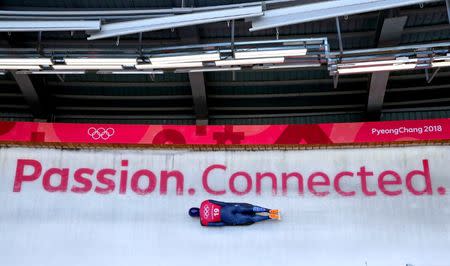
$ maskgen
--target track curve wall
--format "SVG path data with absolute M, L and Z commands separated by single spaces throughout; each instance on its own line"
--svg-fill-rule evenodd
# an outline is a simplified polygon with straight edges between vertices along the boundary
M 5 265 L 217 265 L 341 265 L 350 266 L 423 265 L 447 266 L 450 259 L 448 248 L 450 244 L 450 146 L 427 146 L 420 147 L 296 151 L 227 151 L 205 152 L 182 150 L 75 150 L 16 148 L 0 148 L 0 261 Z M 225 201 L 248 202 L 282 211 L 282 221 L 268 221 L 245 227 L 206 228 L 200 226 L 199 221 L 187 216 L 187 210 L 209 198 Z

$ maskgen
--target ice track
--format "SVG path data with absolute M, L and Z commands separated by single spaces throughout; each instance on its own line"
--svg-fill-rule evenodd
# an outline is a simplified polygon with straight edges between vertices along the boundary
M 231 170 L 261 168 L 276 172 L 280 169 L 291 169 L 301 161 L 303 172 L 311 172 L 315 167 L 335 173 L 337 169 L 358 167 L 365 164 L 376 170 L 393 168 L 402 173 L 421 166 L 421 159 L 428 158 L 434 183 L 450 188 L 449 162 L 450 146 L 356 150 L 277 152 L 217 152 L 213 153 L 176 151 L 80 151 L 38 150 L 11 148 L 0 149 L 0 265 L 11 266 L 129 266 L 134 265 L 169 266 L 195 265 L 200 266 L 227 266 L 231 265 L 286 266 L 403 266 L 408 263 L 415 266 L 450 266 L 450 195 L 416 196 L 407 194 L 396 197 L 340 197 L 333 195 L 321 198 L 305 194 L 302 198 L 291 192 L 288 196 L 272 196 L 269 184 L 264 184 L 263 193 L 257 196 L 254 190 L 244 196 L 236 196 L 228 193 L 224 196 L 215 197 L 201 190 L 201 169 L 212 163 L 225 163 Z M 196 195 L 185 193 L 181 196 L 174 194 L 172 184 L 167 195 L 153 194 L 145 197 L 131 193 L 121 195 L 116 192 L 106 195 L 91 192 L 83 194 L 69 193 L 50 193 L 43 190 L 41 180 L 23 185 L 22 192 L 12 192 L 17 158 L 39 158 L 42 163 L 52 167 L 110 166 L 125 158 L 135 165 L 182 169 L 185 174 L 185 188 L 196 187 Z M 282 221 L 268 221 L 245 227 L 204 228 L 200 226 L 199 221 L 187 216 L 187 210 L 208 197 L 224 201 L 242 201 L 282 210 Z M 210 185 L 216 188 L 227 186 L 217 175 Z

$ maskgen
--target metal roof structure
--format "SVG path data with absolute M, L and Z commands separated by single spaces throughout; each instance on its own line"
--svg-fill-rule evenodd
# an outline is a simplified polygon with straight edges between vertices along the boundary
M 233 71 L 150 74 L 100 74 L 90 71 L 81 71 L 77 74 L 23 74 L 6 71 L 0 78 L 0 119 L 32 121 L 126 123 L 178 124 L 263 124 L 343 122 L 373 120 L 420 119 L 425 118 L 450 117 L 450 68 L 443 68 L 436 72 L 418 69 L 390 72 L 365 73 L 332 77 L 326 63 L 319 67 L 285 68 L 245 68 Z M 95 55 L 107 51 L 111 54 L 124 54 L 167 47 L 262 41 L 316 38 L 326 38 L 332 53 L 338 55 L 361 49 L 422 45 L 450 42 L 450 25 L 446 1 L 408 1 L 409 5 L 324 19 L 253 31 L 251 19 L 226 20 L 215 22 L 188 24 L 150 31 L 94 40 L 87 40 L 96 34 L 95 30 L 78 28 L 53 31 L 44 29 L 19 31 L 4 29 L 0 34 L 0 53 L 7 56 L 21 56 L 26 49 L 41 54 Z M 4 0 L 0 6 L 0 24 L 7 22 L 47 20 L 44 24 L 30 26 L 61 27 L 61 19 L 99 21 L 102 25 L 160 18 L 161 14 L 167 17 L 204 12 L 225 5 L 232 7 L 261 5 L 261 1 L 205 0 L 124 1 L 120 0 L 94 1 Z M 312 3 L 321 3 L 327 1 L 269 1 L 262 5 L 264 12 Z M 90 22 L 82 26 L 95 26 L 95 22 Z

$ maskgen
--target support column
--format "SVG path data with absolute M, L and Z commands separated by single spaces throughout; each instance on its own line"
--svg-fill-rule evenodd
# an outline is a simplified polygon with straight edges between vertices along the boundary
M 370 80 L 370 84 L 368 101 L 367 106 L 367 113 L 370 120 L 379 120 L 381 116 L 381 111 L 383 106 L 384 98 L 390 73 L 389 71 L 385 71 L 381 72 L 377 72 L 372 74 Z M 384 19 L 381 30 L 380 35 L 378 42 L 378 47 L 385 47 L 398 45 L 401 41 L 401 36 L 405 25 L 407 20 L 406 16 L 401 17 L 396 17 Z

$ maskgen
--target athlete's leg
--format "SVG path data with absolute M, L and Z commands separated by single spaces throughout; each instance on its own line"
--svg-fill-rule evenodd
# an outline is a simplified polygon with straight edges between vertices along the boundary
M 252 219 L 254 222 L 258 222 L 270 219 L 270 217 L 268 216 L 264 216 L 256 215 L 252 217 Z
M 233 224 L 236 225 L 249 225 L 258 222 L 271 219 L 269 216 L 250 215 L 246 214 L 242 214 L 238 213 L 239 214 L 235 214 Z
M 233 223 L 235 225 L 249 225 L 254 223 L 256 222 L 252 219 L 253 217 L 253 215 L 250 215 L 238 213 L 234 215 L 233 220 L 234 220 Z
M 239 225 L 248 225 L 263 221 L 267 220 L 274 219 L 274 218 L 267 216 L 255 215 L 247 214 L 237 213 L 233 216 L 232 221 L 233 219 L 232 223 L 228 223 L 228 224 Z M 273 214 L 270 215 L 273 216 Z
M 261 207 L 246 203 L 237 203 L 236 206 L 238 210 L 238 212 L 245 213 L 253 213 L 264 212 L 268 212 L 271 210 L 266 208 Z
M 253 209 L 253 210 L 255 213 L 260 212 L 268 212 L 271 210 L 263 207 L 255 206 L 254 204 Z

